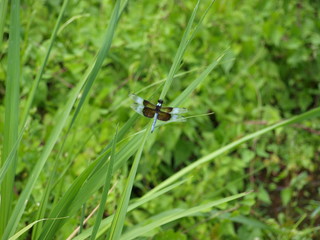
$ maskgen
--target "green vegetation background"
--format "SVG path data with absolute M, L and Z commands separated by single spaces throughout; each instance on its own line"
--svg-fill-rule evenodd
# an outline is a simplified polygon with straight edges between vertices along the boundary
M 198 76 L 200 72 L 228 48 L 231 61 L 224 62 L 209 75 L 206 80 L 181 107 L 188 107 L 190 116 L 214 112 L 213 115 L 190 118 L 184 123 L 175 123 L 160 127 L 150 138 L 143 153 L 131 198 L 140 197 L 177 171 L 203 156 L 251 132 L 319 106 L 320 96 L 320 1 L 308 1 L 216 0 L 187 50 L 180 69 L 181 76 L 177 77 L 169 91 L 164 103 L 169 103 Z M 220 198 L 253 189 L 253 193 L 236 202 L 229 203 L 207 212 L 170 223 L 154 234 L 153 239 L 252 239 L 257 236 L 263 239 L 315 239 L 319 236 L 320 212 L 320 119 L 312 119 L 264 135 L 260 138 L 242 145 L 235 150 L 192 172 L 192 178 L 169 194 L 161 197 L 161 201 L 151 202 L 130 213 L 127 218 L 127 227 L 137 224 L 150 216 L 174 208 L 189 208 L 198 203 Z M 196 1 L 130 1 L 121 18 L 109 54 L 90 93 L 90 97 L 68 139 L 58 170 L 59 174 L 69 167 L 63 186 L 55 190 L 62 194 L 112 138 L 117 124 L 123 125 L 133 113 L 128 96 L 150 86 L 147 90 L 140 91 L 139 95 L 155 102 L 160 93 L 161 81 L 166 78 L 188 20 Z M 65 101 L 66 95 L 82 77 L 100 46 L 105 28 L 110 17 L 113 4 L 109 1 L 72 1 L 69 5 L 33 105 L 30 125 L 20 145 L 15 188 L 15 195 L 19 195 L 55 123 L 54 113 Z M 20 81 L 21 107 L 25 104 L 26 98 L 40 65 L 61 5 L 60 1 L 29 1 L 22 1 L 21 20 L 22 27 L 21 40 L 22 77 Z M 39 179 L 23 217 L 23 222 L 32 222 L 53 167 L 62 137 Z M 112 213 L 122 191 L 129 165 L 116 172 L 112 179 L 117 182 L 114 192 L 109 198 L 106 213 Z M 0 133 L 4 131 L 4 101 L 6 70 L 2 62 L 0 68 Z M 79 223 L 81 212 L 78 219 L 70 220 L 58 235 L 64 240 Z M 100 200 L 98 192 L 87 203 L 85 213 L 87 216 Z M 6 61 L 8 25 L 0 54 L 1 62 Z M 149 120 L 140 118 L 128 136 L 142 129 Z M 200 15 L 209 2 L 204 0 L 199 9 Z

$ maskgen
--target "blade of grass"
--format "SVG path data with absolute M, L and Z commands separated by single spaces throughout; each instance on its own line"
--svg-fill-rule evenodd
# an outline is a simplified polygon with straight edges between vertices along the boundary
M 73 125 L 90 90 L 99 71 L 101 65 L 97 64 L 93 66 L 93 67 L 88 77 L 84 87 L 83 93 L 81 96 L 80 102 L 77 106 L 74 114 L 70 124 L 64 138 L 63 137 L 63 142 L 58 155 L 56 162 L 58 162 L 61 154 L 63 150 L 65 142 Z M 104 43 L 101 48 L 97 58 L 97 62 L 103 62 L 103 61 L 110 49 L 116 25 L 118 21 L 119 9 L 120 4 L 117 0 L 109 26 L 106 33 Z M 38 212 L 38 218 L 43 218 L 47 204 L 48 199 L 49 195 L 49 190 L 51 187 L 52 181 L 49 181 L 49 185 L 43 199 L 42 203 Z M 40 230 L 41 224 L 38 224 L 35 229 L 36 234 L 38 235 Z M 52 178 L 56 172 L 52 171 Z M 58 31 L 56 28 L 54 32 Z
M 18 141 L 18 132 L 19 110 L 19 89 L 20 67 L 20 0 L 13 0 L 11 3 L 10 19 L 9 42 L 7 69 L 8 73 L 6 82 L 5 105 L 4 138 L 1 161 L 1 166 L 5 165 L 5 161 L 14 147 L 16 142 Z M 14 151 L 12 159 L 2 183 L 1 186 L 0 216 L 0 237 L 3 235 L 12 211 L 13 191 L 13 185 L 18 158 L 17 151 Z
M 64 13 L 69 2 L 69 0 L 64 0 L 63 4 L 56 23 L 51 36 L 50 39 L 48 48 L 45 56 L 39 71 L 36 76 L 35 81 L 33 81 L 33 84 L 25 106 L 24 109 L 22 116 L 22 120 L 20 125 L 20 129 L 22 129 L 26 122 L 32 104 L 40 81 L 42 78 L 43 73 L 48 61 L 53 45 L 56 39 L 57 33 L 58 30 L 62 20 Z
M 57 119 L 56 124 L 53 129 L 45 146 L 44 147 L 43 151 L 32 172 L 24 189 L 21 194 L 15 207 L 12 215 L 7 226 L 4 236 L 7 238 L 13 234 L 22 215 L 26 206 L 27 201 L 35 185 L 35 183 L 41 172 L 55 144 L 58 139 L 61 132 L 67 120 L 68 116 L 77 97 L 81 88 L 81 82 L 71 91 L 71 96 L 63 107 L 57 114 Z
M 130 240 L 143 235 L 163 225 L 184 217 L 191 216 L 198 213 L 227 202 L 240 198 L 250 193 L 245 192 L 221 199 L 217 200 L 191 208 L 187 209 L 173 209 L 155 216 L 147 220 L 143 223 L 133 228 L 124 234 L 122 235 L 120 239 L 125 240 Z
M 92 84 L 98 73 L 105 58 L 109 51 L 114 34 L 118 20 L 120 0 L 118 0 L 115 5 L 109 25 L 106 34 L 102 47 L 98 54 L 97 59 L 95 63 L 91 69 L 93 69 L 89 73 L 88 77 L 85 78 L 86 82 L 84 90 L 87 94 Z M 39 238 L 53 238 L 56 232 L 58 227 L 62 226 L 62 224 L 59 224 L 54 221 L 50 224 L 46 223 Z M 82 106 L 78 106 L 75 113 L 69 126 L 68 131 L 69 133 L 70 128 L 73 124 Z M 66 208 L 62 208 L 60 209 L 56 209 L 50 214 L 57 215 L 66 211 Z M 73 200 L 72 198 L 67 198 L 69 205 Z M 83 97 L 82 104 L 83 103 L 84 99 Z M 71 195 L 74 196 L 74 194 Z
M 9 168 L 13 163 L 14 158 L 19 145 L 21 141 L 23 135 L 23 131 L 21 132 L 20 132 L 19 136 L 16 142 L 11 150 L 11 151 L 4 163 L 0 170 L 0 186 L 4 178 L 6 173 Z
M 35 225 L 40 222 L 49 220 L 53 220 L 51 219 L 39 219 L 41 220 L 37 220 L 29 224 L 16 233 L 16 234 L 9 238 L 9 240 L 15 240 L 21 238 L 19 237 L 25 233 Z
M 192 40 L 195 35 L 199 30 L 200 29 L 200 25 L 203 21 L 207 14 L 211 8 L 211 7 L 215 1 L 216 0 L 212 0 L 209 5 L 206 9 L 201 17 L 200 21 L 199 22 L 195 27 L 195 28 L 192 33 L 190 37 L 187 41 L 187 46 L 191 40 Z
M 116 132 L 113 143 L 112 148 L 110 159 L 106 176 L 104 187 L 100 204 L 96 219 L 92 232 L 91 237 L 90 239 L 94 240 L 95 239 L 100 226 L 104 211 L 107 199 L 107 197 L 110 187 L 111 183 L 111 179 L 113 171 L 113 167 L 115 159 L 115 148 L 117 140 L 117 134 L 118 128 L 117 126 Z
M 185 31 L 183 35 L 179 46 L 177 52 L 175 56 L 166 81 L 163 88 L 161 93 L 159 99 L 164 99 L 173 81 L 175 73 L 176 73 L 180 64 L 181 60 L 190 41 L 188 41 L 188 37 L 190 33 L 196 14 L 198 10 L 199 6 L 201 0 L 198 0 L 198 1 L 193 11 L 188 23 Z
M 40 81 L 41 80 L 51 52 L 54 43 L 56 39 L 57 33 L 66 9 L 68 5 L 69 1 L 70 0 L 64 0 L 63 4 L 58 17 L 52 33 L 50 38 L 49 45 L 42 63 L 39 71 L 38 72 L 31 88 L 30 95 L 29 93 L 28 98 L 22 115 L 22 119 L 20 127 L 20 130 L 24 126 L 30 111 L 37 90 L 39 85 Z M 41 202 L 40 207 L 37 213 L 37 219 L 45 218 L 44 217 L 47 204 L 46 200 L 49 196 L 50 190 L 50 186 L 48 186 L 43 196 L 43 198 Z M 32 234 L 32 238 L 36 239 L 39 235 L 41 230 L 42 225 L 42 221 L 41 223 L 37 224 L 33 230 Z M 55 171 L 53 171 L 49 181 L 50 184 L 52 181 L 53 175 Z M 55 168 L 57 167 L 57 163 L 55 163 Z
M 173 106 L 177 106 L 179 105 L 186 100 L 189 96 L 206 78 L 210 73 L 222 60 L 228 51 L 227 50 L 216 59 L 218 60 L 215 60 L 201 73 L 199 77 L 197 77 L 181 94 L 170 104 Z
M 163 188 L 171 184 L 178 179 L 184 176 L 191 171 L 197 167 L 205 163 L 210 161 L 226 152 L 243 143 L 262 135 L 275 129 L 289 125 L 294 123 L 303 121 L 303 120 L 318 116 L 320 115 L 320 107 L 319 107 L 299 115 L 272 125 L 263 129 L 248 135 L 217 150 L 208 155 L 201 158 L 173 175 L 153 189 L 145 195 L 153 194 Z
M 133 185 L 141 157 L 144 146 L 147 139 L 150 133 L 152 122 L 150 122 L 141 142 L 141 144 L 135 156 L 126 184 L 116 211 L 114 219 L 113 219 L 108 239 L 111 240 L 115 240 L 119 239 L 120 236 L 122 231 L 127 211 Z
M 62 152 L 62 146 L 61 148 L 54 162 L 54 166 L 51 172 L 45 191 L 40 202 L 42 202 L 41 203 L 36 216 L 36 219 L 41 219 L 41 216 L 44 216 L 47 209 L 48 199 L 49 197 L 56 185 L 59 181 L 60 179 L 60 183 L 59 188 L 54 195 L 53 205 L 55 205 L 57 200 L 58 199 L 59 199 L 60 194 L 59 194 L 63 187 L 64 182 L 62 182 L 64 178 L 66 173 L 73 162 L 74 157 L 71 156 L 67 159 L 68 165 L 62 168 L 64 169 L 62 173 L 57 173 L 57 171 L 59 164 L 59 157 L 61 156 Z M 39 222 L 33 229 L 32 234 L 32 239 L 38 239 L 40 235 L 42 230 L 43 222 Z M 89 138 L 84 141 L 86 142 L 79 146 L 78 154 L 82 151 L 84 146 L 89 140 L 92 136 L 93 135 L 89 135 Z M 59 175 L 59 180 L 57 180 L 54 184 L 53 182 L 56 176 L 57 175 Z M 65 138 L 62 144 L 63 145 L 65 142 Z
M 191 178 L 187 178 L 167 187 L 157 192 L 153 195 L 148 197 L 149 198 L 141 198 L 137 200 L 136 200 L 131 204 L 130 204 L 128 208 L 128 212 L 129 212 L 139 207 L 145 203 L 150 201 L 168 192 L 184 183 Z M 98 232 L 98 237 L 105 233 L 107 231 L 112 220 L 114 215 L 111 215 L 102 221 L 100 229 L 101 229 L 99 233 Z M 88 238 L 89 237 L 92 230 L 92 227 L 83 232 L 83 233 L 77 236 L 74 240 L 83 240 Z
M 57 114 L 57 119 L 56 124 L 53 130 L 35 167 L 27 183 L 26 187 L 23 191 L 19 199 L 11 217 L 8 224 L 3 237 L 7 238 L 13 234 L 22 215 L 29 197 L 37 179 L 52 150 L 62 130 L 65 125 L 74 103 L 78 96 L 81 89 L 86 81 L 90 77 L 94 77 L 98 74 L 91 71 L 98 71 L 100 67 L 97 67 L 97 65 L 101 66 L 107 52 L 99 52 L 98 58 L 94 63 L 92 68 L 89 69 L 89 76 L 80 81 L 75 88 L 71 91 L 69 99 L 63 107 Z
M 72 216 L 93 193 L 98 190 L 101 186 L 107 170 L 107 160 L 109 156 L 107 151 L 104 155 L 100 156 L 79 176 L 66 193 L 54 207 L 52 211 L 49 216 L 51 218 L 55 218 L 63 216 Z M 139 142 L 138 140 L 140 136 L 135 136 L 129 144 L 123 147 L 119 153 L 117 153 L 115 158 L 117 161 L 114 166 L 114 172 L 118 169 L 124 164 L 127 159 L 133 155 L 136 150 L 138 146 Z M 67 220 L 61 220 L 59 221 L 54 221 L 51 223 L 45 223 L 44 229 L 42 234 L 54 234 Z M 41 236 L 44 238 L 44 235 Z
M 122 12 L 127 4 L 128 0 L 125 1 L 120 11 L 120 8 L 121 0 L 117 0 L 115 4 L 113 12 L 107 30 L 104 41 L 104 43 L 98 55 L 98 60 L 99 62 L 104 60 L 106 56 L 106 53 L 109 52 L 113 38 L 114 32 Z M 101 66 L 97 65 L 95 65 L 93 70 L 87 80 L 82 93 L 79 104 L 77 106 L 70 125 L 69 128 L 68 133 L 79 113 L 84 103 L 95 80 Z

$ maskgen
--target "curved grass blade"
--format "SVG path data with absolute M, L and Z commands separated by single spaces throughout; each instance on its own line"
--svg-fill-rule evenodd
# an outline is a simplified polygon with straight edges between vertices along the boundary
M 44 219 L 37 220 L 29 224 L 19 231 L 14 235 L 8 239 L 10 240 L 14 240 L 19 239 L 21 235 L 22 235 L 28 231 L 30 229 L 36 224 L 40 222 L 48 220 L 53 220 L 51 219 L 46 218 Z
M 188 209 L 176 209 L 170 210 L 164 213 L 162 213 L 151 218 L 146 220 L 144 224 L 139 225 L 133 228 L 121 236 L 120 240 L 130 240 L 143 235 L 163 225 L 171 222 L 181 218 L 188 217 L 206 210 L 224 203 L 243 197 L 250 193 L 246 192 L 221 199 L 217 200 Z
M 128 212 L 129 212 L 152 200 L 168 192 L 181 185 L 190 179 L 191 178 L 186 178 L 173 184 L 159 191 L 154 194 L 147 197 L 143 197 L 135 201 L 131 204 L 130 204 L 128 208 Z M 103 234 L 107 231 L 112 220 L 114 215 L 112 215 L 102 221 L 100 229 L 101 229 L 98 235 L 99 236 Z M 92 228 L 88 228 L 90 229 L 85 230 L 82 234 L 78 235 L 74 240 L 83 240 L 89 237 L 91 232 Z
M 11 151 L 5 161 L 0 170 L 0 186 L 2 182 L 5 176 L 5 175 L 9 168 L 13 163 L 14 158 L 19 145 L 23 135 L 24 130 L 22 131 L 21 131 L 19 136 L 16 142 L 11 150 Z
M 107 160 L 109 156 L 109 152 L 107 150 L 101 157 L 101 155 L 92 163 L 89 166 L 76 180 L 69 189 L 59 201 L 55 206 L 49 216 L 51 218 L 56 218 L 64 216 L 72 216 L 77 210 L 81 208 L 82 204 L 86 202 L 89 197 L 100 188 L 103 183 L 107 169 Z M 127 159 L 133 155 L 137 148 L 139 144 L 138 138 L 140 138 L 139 134 L 132 139 L 129 144 L 122 148 L 120 152 L 116 154 L 117 161 L 114 166 L 114 172 L 118 169 L 124 164 Z M 67 221 L 63 219 L 62 220 L 49 222 L 45 224 L 42 234 L 53 234 Z
M 192 92 L 202 83 L 214 68 L 221 63 L 222 60 L 228 52 L 228 50 L 227 50 L 222 54 L 207 67 L 206 68 L 200 75 L 200 76 L 195 79 L 177 98 L 170 104 L 173 106 L 178 106 L 187 99 Z
M 136 154 L 125 186 L 124 191 L 122 195 L 113 220 L 111 225 L 110 234 L 108 238 L 110 240 L 115 240 L 119 239 L 120 236 L 122 231 L 127 211 L 133 185 L 139 164 L 144 146 L 147 139 L 150 133 L 152 122 L 150 122 L 141 142 L 141 144 Z
M 205 163 L 210 161 L 226 152 L 243 143 L 262 135 L 275 129 L 289 125 L 297 122 L 301 122 L 303 120 L 318 116 L 320 115 L 320 107 L 319 107 L 299 115 L 272 125 L 263 129 L 248 135 L 219 149 L 219 150 L 215 151 L 208 155 L 201 158 L 173 175 L 153 189 L 145 195 L 153 194 L 163 188 L 171 184 L 178 179 L 184 176 L 190 172 L 197 167 Z
M 100 226 L 102 217 L 104 212 L 105 206 L 107 200 L 107 196 L 110 188 L 111 183 L 111 179 L 113 171 L 113 167 L 115 160 L 115 150 L 117 139 L 117 134 L 118 128 L 117 126 L 116 132 L 113 143 L 112 148 L 110 159 L 106 176 L 105 183 L 99 208 L 96 218 L 96 219 L 92 232 L 90 239 L 94 240 L 95 239 Z

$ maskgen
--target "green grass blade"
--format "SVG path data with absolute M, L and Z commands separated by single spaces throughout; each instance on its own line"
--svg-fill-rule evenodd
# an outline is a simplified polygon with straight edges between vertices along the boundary
M 37 220 L 29 224 L 19 231 L 14 235 L 8 239 L 11 240 L 15 240 L 21 238 L 19 237 L 25 233 L 35 225 L 40 222 L 49 220 L 53 220 L 51 219 L 39 219 L 41 220 Z
M 36 181 L 40 174 L 54 146 L 57 141 L 62 130 L 65 125 L 74 103 L 77 97 L 82 86 L 82 81 L 72 90 L 70 97 L 66 103 L 63 107 L 57 114 L 57 118 L 56 124 L 53 129 L 45 146 L 42 153 L 31 174 L 26 185 L 19 198 L 17 204 L 14 209 L 13 213 L 10 219 L 5 232 L 5 238 L 7 238 L 13 234 L 22 215 L 26 206 L 27 201 L 35 185 Z
M 63 107 L 57 114 L 57 119 L 56 124 L 52 132 L 36 165 L 30 177 L 28 182 L 19 199 L 5 231 L 4 235 L 6 238 L 13 234 L 24 210 L 26 205 L 26 201 L 29 197 L 37 179 L 55 144 L 65 124 L 73 106 L 75 101 L 77 98 L 81 89 L 86 81 L 86 77 L 71 91 L 70 96 L 67 102 Z M 99 58 L 98 59 L 93 66 L 100 65 L 101 67 L 103 59 Z M 97 68 L 93 67 L 93 70 L 97 71 Z
M 112 16 L 112 18 L 108 27 L 107 34 L 104 40 L 102 47 L 92 68 L 86 79 L 86 82 L 93 82 L 98 73 L 103 62 L 110 48 L 109 43 L 112 41 L 116 27 L 118 13 L 119 11 L 119 1 L 117 1 Z M 78 206 L 72 204 L 72 208 L 70 205 L 76 196 L 74 191 L 70 192 L 66 195 L 64 199 L 66 204 L 62 203 L 57 205 L 49 216 L 59 216 L 63 215 L 67 212 L 71 212 L 74 210 L 74 206 Z M 40 236 L 41 239 L 46 238 L 53 238 L 58 228 L 62 226 L 64 221 L 59 221 L 59 224 L 57 221 L 53 221 L 50 223 L 46 223 Z M 77 185 L 77 190 L 81 186 Z M 72 122 L 76 119 L 73 118 Z M 92 172 L 89 173 L 92 174 Z M 79 110 L 80 112 L 80 107 Z
M 32 104 L 40 81 L 44 72 L 44 70 L 46 66 L 54 43 L 56 39 L 57 33 L 58 30 L 60 25 L 66 8 L 69 2 L 69 0 L 64 0 L 63 5 L 60 12 L 56 23 L 51 36 L 50 39 L 48 49 L 47 49 L 45 57 L 43 61 L 39 72 L 38 72 L 31 88 L 30 95 L 29 93 L 28 97 L 22 116 L 22 120 L 20 125 L 20 129 L 22 129 L 26 122 Z
M 66 9 L 69 3 L 69 0 L 64 0 L 63 4 L 61 8 L 60 12 L 53 30 L 49 41 L 49 45 L 42 63 L 39 71 L 38 72 L 31 88 L 30 94 L 28 96 L 27 100 L 22 116 L 22 121 L 19 128 L 22 128 L 27 120 L 29 113 L 31 107 L 37 91 L 40 81 L 41 80 L 51 52 L 54 43 L 56 39 L 57 33 Z M 47 199 L 49 195 L 51 189 L 50 184 L 56 171 L 52 171 L 49 181 L 49 183 L 43 196 L 37 215 L 36 219 L 40 219 L 44 218 L 45 212 L 47 205 Z M 44 223 L 41 222 L 35 226 L 32 233 L 32 238 L 35 239 L 40 235 L 41 228 Z M 57 161 L 55 167 L 55 169 L 57 165 Z
M 176 54 L 174 58 L 173 63 L 170 70 L 168 74 L 168 76 L 161 93 L 159 99 L 164 99 L 173 81 L 175 73 L 176 73 L 179 67 L 181 60 L 188 45 L 189 41 L 188 42 L 188 37 L 191 31 L 194 20 L 201 0 L 198 0 L 198 1 L 193 11 L 188 23 L 185 31 L 182 38 Z
M 211 7 L 215 1 L 216 0 L 212 0 L 209 5 L 206 9 L 202 15 L 200 20 L 198 24 L 197 24 L 190 37 L 188 40 L 187 44 L 189 44 L 189 43 L 193 38 L 198 31 L 199 31 L 201 24 L 209 11 Z
M 173 175 L 146 194 L 147 196 L 150 194 L 154 194 L 154 192 L 158 191 L 163 188 L 171 184 L 178 179 L 184 176 L 193 170 L 197 167 L 207 162 L 208 162 L 217 157 L 239 145 L 264 134 L 280 127 L 287 126 L 294 123 L 303 121 L 303 120 L 315 117 L 320 115 L 320 107 L 319 107 L 299 115 L 272 125 L 263 129 L 248 135 L 219 149 L 219 150 L 215 151 L 208 155 L 201 158 Z
M 135 122 L 138 118 L 139 115 L 138 114 L 134 114 L 125 124 L 120 130 L 118 134 L 118 139 L 119 141 L 123 139 L 123 138 L 128 132 L 132 127 Z M 112 145 L 113 143 L 113 139 L 102 151 L 100 155 L 104 154 Z
M 191 178 L 187 178 L 183 180 L 169 186 L 157 192 L 153 195 L 146 198 L 144 197 L 134 201 L 133 203 L 129 205 L 128 209 L 128 213 L 129 212 L 139 207 L 145 203 L 150 201 L 164 194 L 181 185 Z M 105 233 L 109 227 L 114 215 L 112 215 L 102 221 L 100 229 L 101 229 L 98 235 L 99 236 Z M 83 233 L 74 238 L 74 240 L 82 240 L 86 239 L 90 236 L 92 229 L 92 227 L 83 232 Z
M 122 231 L 128 207 L 130 197 L 133 185 L 139 164 L 144 146 L 147 139 L 150 133 L 152 122 L 151 123 L 150 121 L 149 126 L 144 134 L 141 144 L 136 154 L 125 186 L 124 191 L 122 195 L 116 211 L 114 219 L 113 219 L 110 231 L 109 240 L 115 240 L 119 239 L 120 236 Z
M 23 131 L 21 131 L 18 138 L 16 142 L 11 150 L 11 151 L 4 163 L 0 170 L 0 186 L 10 166 L 12 166 L 13 162 L 14 159 L 19 145 L 21 141 L 23 135 Z
M 41 219 L 44 217 L 47 207 L 48 199 L 52 189 L 53 180 L 55 176 L 58 165 L 58 160 L 56 159 L 55 163 L 50 175 L 49 180 L 44 193 L 41 200 L 41 203 L 36 216 L 36 219 Z M 36 225 L 33 229 L 32 234 L 32 239 L 38 239 L 41 233 L 41 231 L 43 224 L 41 221 L 40 223 Z
M 78 196 L 79 191 L 92 172 L 97 166 L 99 162 L 95 161 L 90 165 L 86 169 L 73 183 L 66 193 L 61 199 L 50 215 L 50 219 L 52 215 L 53 216 L 67 216 L 67 214 L 63 215 L 72 204 L 72 202 L 77 194 Z M 43 236 L 46 234 L 51 235 L 49 234 L 53 235 L 52 232 L 56 232 L 56 230 L 65 220 L 66 219 L 61 219 L 63 220 L 57 221 L 53 220 L 52 223 L 47 222 L 44 226 L 42 230 L 42 235 L 39 239 L 44 239 L 48 236 Z M 82 204 L 78 207 L 80 208 Z M 85 202 L 86 198 L 84 201 Z
M 9 43 L 7 69 L 7 74 L 5 100 L 5 111 L 4 134 L 4 138 L 1 161 L 1 166 L 4 165 L 7 158 L 18 140 L 19 103 L 19 89 L 20 67 L 20 0 L 13 0 L 11 4 L 9 38 Z M 12 209 L 13 193 L 13 185 L 18 158 L 15 150 L 13 158 L 1 185 L 0 220 L 0 237 L 2 236 L 8 224 Z
M 205 79 L 210 73 L 221 61 L 225 55 L 226 55 L 227 51 L 220 56 L 219 56 L 217 60 L 213 61 L 200 75 L 200 76 L 193 81 L 171 104 L 173 106 L 177 106 L 179 105 L 186 100 L 189 96 Z
M 25 233 L 35 225 L 40 222 L 47 220 L 48 219 L 41 219 L 36 221 L 35 221 L 29 224 L 15 234 L 11 237 L 10 236 L 9 240 L 14 240 L 19 239 L 19 237 Z
M 157 198 L 158 197 L 168 192 L 181 185 L 187 181 L 190 180 L 190 177 L 177 182 L 162 189 L 161 190 L 147 196 L 144 196 L 137 200 L 132 203 L 128 208 L 128 212 L 133 210 L 133 209 L 137 208 L 145 203 Z
M 99 208 L 94 226 L 92 232 L 91 238 L 89 238 L 93 240 L 95 239 L 100 226 L 101 220 L 103 216 L 104 211 L 108 193 L 110 188 L 112 175 L 113 171 L 113 167 L 115 159 L 115 150 L 117 139 L 117 135 L 118 127 L 114 138 L 113 143 L 110 159 L 106 176 L 105 183 Z
M 119 13 L 120 8 L 120 4 L 121 0 L 117 0 L 111 17 L 110 22 L 107 29 L 104 41 L 103 40 L 104 43 L 98 54 L 97 58 L 97 62 L 102 63 L 106 57 L 108 52 L 109 52 L 113 38 L 114 33 L 119 19 L 120 11 Z M 79 104 L 78 104 L 72 119 L 69 129 L 70 129 L 78 115 L 88 95 L 100 69 L 101 65 L 99 64 L 95 64 L 92 70 L 89 75 L 85 85 L 84 88 Z
M 81 208 L 82 204 L 87 201 L 88 198 L 102 186 L 105 175 L 107 171 L 107 158 L 109 157 L 108 152 L 105 152 L 104 155 L 100 156 L 79 176 L 76 181 L 70 188 L 57 204 L 54 208 L 49 216 L 51 218 L 56 218 L 66 216 L 72 216 L 77 210 Z M 135 136 L 128 144 L 123 147 L 119 153 L 117 153 L 115 158 L 116 160 L 114 167 L 114 172 L 121 167 L 129 157 L 131 157 L 139 146 L 139 142 L 140 136 Z M 53 234 L 67 221 L 63 219 L 58 221 L 46 222 L 44 227 L 43 232 L 42 238 L 46 238 L 44 234 Z
M 221 199 L 217 200 L 188 209 L 176 209 L 165 212 L 151 218 L 145 221 L 147 223 L 136 226 L 124 234 L 122 235 L 120 239 L 125 240 L 130 240 L 143 235 L 163 225 L 184 217 L 191 216 L 211 208 L 230 201 L 243 197 L 249 193 L 245 192 Z
M 188 180 L 190 179 L 185 179 L 183 180 L 178 182 L 166 188 L 165 188 L 158 192 L 153 195 L 146 198 L 142 198 L 138 200 L 134 201 L 134 203 L 130 204 L 128 208 L 128 212 L 129 212 L 139 207 L 145 203 L 150 201 L 166 193 L 179 186 Z M 104 229 L 101 229 L 103 230 L 99 232 L 99 235 L 101 235 L 106 232 L 109 227 L 109 225 L 113 219 L 114 215 L 112 215 L 102 221 L 102 224 L 101 224 Z M 88 228 L 83 234 L 81 234 L 74 239 L 77 240 L 81 240 L 85 239 L 90 235 L 91 231 L 92 228 Z

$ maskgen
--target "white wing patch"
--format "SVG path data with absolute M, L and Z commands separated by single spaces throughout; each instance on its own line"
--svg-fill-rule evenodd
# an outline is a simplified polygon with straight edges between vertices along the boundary
M 185 122 L 186 120 L 186 118 L 182 116 L 178 115 L 173 115 L 175 114 L 171 115 L 171 117 L 169 121 L 167 121 L 167 123 L 170 122 Z
M 172 114 L 180 114 L 188 112 L 189 111 L 185 108 L 173 108 L 171 112 L 169 113 Z
M 134 111 L 143 116 L 144 116 L 143 112 L 144 106 L 142 105 L 134 104 L 132 105 L 131 106 L 131 107 Z
M 130 94 L 129 96 L 137 103 L 143 105 L 144 99 L 134 94 Z

